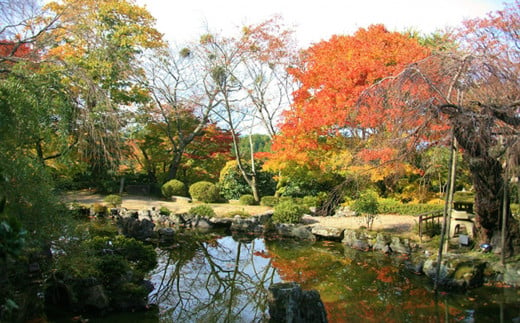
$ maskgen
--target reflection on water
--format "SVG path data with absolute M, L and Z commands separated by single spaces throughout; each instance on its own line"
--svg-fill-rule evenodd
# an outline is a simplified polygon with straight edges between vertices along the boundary
M 167 318 L 181 322 L 263 322 L 267 316 L 266 297 L 267 288 L 280 279 L 269 258 L 265 257 L 266 248 L 262 239 L 255 239 L 249 242 L 236 241 L 230 236 L 207 242 L 198 242 L 180 245 L 175 251 L 162 251 L 160 257 L 158 266 L 152 275 L 152 281 L 157 289 L 150 295 L 150 301 L 159 305 L 160 317 Z
M 463 293 L 441 293 L 436 295 L 430 290 L 431 284 L 424 276 L 414 275 L 403 267 L 403 257 L 360 252 L 344 247 L 338 243 L 323 242 L 309 243 L 289 241 L 265 241 L 261 238 L 248 241 L 236 241 L 230 236 L 201 241 L 188 237 L 171 249 L 160 251 L 159 264 L 151 275 L 155 288 L 149 299 L 159 305 L 159 312 L 155 317 L 155 322 L 265 322 L 268 313 L 266 301 L 267 288 L 273 283 L 281 281 L 296 281 L 305 289 L 315 289 L 319 291 L 327 311 L 329 322 L 482 322 L 520 322 L 520 291 L 516 289 L 501 289 L 485 287 Z M 152 322 L 149 313 L 132 313 L 132 319 L 111 317 L 103 322 Z
M 462 293 L 432 293 L 431 282 L 424 276 L 417 276 L 404 267 L 405 257 L 397 255 L 388 256 L 374 252 L 363 252 L 344 247 L 339 243 L 321 242 L 303 248 L 297 242 L 281 242 L 269 242 L 267 246 L 272 258 L 272 263 L 277 269 L 282 279 L 300 282 L 303 289 L 317 289 L 326 308 L 329 322 L 504 322 L 520 322 L 520 291 L 516 289 L 504 289 L 484 287 Z

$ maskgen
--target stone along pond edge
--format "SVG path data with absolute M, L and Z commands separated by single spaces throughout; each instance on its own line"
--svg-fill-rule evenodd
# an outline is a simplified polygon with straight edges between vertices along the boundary
M 437 253 L 422 248 L 420 244 L 398 235 L 379 232 L 373 232 L 361 229 L 344 229 L 319 225 L 274 223 L 270 222 L 273 212 L 271 211 L 245 218 L 238 215 L 232 218 L 216 217 L 204 217 L 186 213 L 167 216 L 161 214 L 155 209 L 139 211 L 130 211 L 122 209 L 118 213 L 118 224 L 123 234 L 141 240 L 156 240 L 161 244 L 167 244 L 173 242 L 176 230 L 196 230 L 200 232 L 208 232 L 218 229 L 224 229 L 233 235 L 254 236 L 262 236 L 272 239 L 289 239 L 313 241 L 322 240 L 340 242 L 343 246 L 366 252 L 379 252 L 392 256 L 399 255 L 403 257 L 406 268 L 417 274 L 425 275 L 430 278 L 432 282 L 436 280 Z M 446 253 L 443 257 L 440 267 L 438 285 L 442 290 L 461 291 L 471 288 L 477 288 L 487 284 L 492 284 L 520 288 L 520 264 L 509 263 L 504 266 L 497 262 L 478 256 L 460 253 Z

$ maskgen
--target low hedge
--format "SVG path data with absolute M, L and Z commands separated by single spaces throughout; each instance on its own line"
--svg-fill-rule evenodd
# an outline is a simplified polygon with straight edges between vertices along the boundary
M 392 199 L 379 199 L 378 210 L 380 214 L 389 214 L 412 215 L 418 215 L 424 213 L 442 210 L 444 206 L 440 205 L 430 204 L 408 203 L 403 203 L 399 201 Z

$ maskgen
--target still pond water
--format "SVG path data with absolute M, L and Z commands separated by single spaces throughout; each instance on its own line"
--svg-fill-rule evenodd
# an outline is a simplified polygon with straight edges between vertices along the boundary
M 109 316 L 103 319 L 90 319 L 91 322 L 265 322 L 268 317 L 266 297 L 268 287 L 274 283 L 284 281 L 296 281 L 305 289 L 317 289 L 326 308 L 329 322 L 520 322 L 520 289 L 484 287 L 464 293 L 432 293 L 430 281 L 423 276 L 417 276 L 404 267 L 402 257 L 362 252 L 343 247 L 341 244 L 322 241 L 306 243 L 287 240 L 267 241 L 259 238 L 243 240 L 225 236 L 203 240 L 187 238 L 185 242 L 168 249 L 160 250 L 159 265 L 150 275 L 156 289 L 150 294 L 150 301 L 158 305 L 158 311 Z

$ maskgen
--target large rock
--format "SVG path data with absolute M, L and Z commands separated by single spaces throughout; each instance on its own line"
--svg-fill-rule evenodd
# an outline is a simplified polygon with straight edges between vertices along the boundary
M 269 289 L 268 299 L 269 307 L 270 322 L 305 323 L 318 323 L 327 322 L 326 312 L 319 294 L 316 290 L 305 291 L 296 283 L 292 282 L 290 283 L 279 283 L 272 285 Z
M 515 287 L 520 287 L 520 264 L 516 263 L 510 263 L 505 265 L 503 276 L 503 282 L 509 285 L 511 285 Z
M 87 278 L 83 279 L 72 279 L 65 283 L 59 280 L 52 280 L 45 290 L 45 302 L 47 309 L 52 311 L 61 312 L 65 310 L 70 310 L 82 312 L 89 311 L 93 311 L 99 314 L 103 314 L 109 311 L 111 304 L 106 290 L 103 285 L 93 278 Z
M 391 252 L 390 244 L 392 240 L 391 237 L 388 236 L 382 233 L 377 233 L 375 242 L 372 247 L 373 250 L 381 251 L 385 253 Z
M 192 223 L 192 227 L 197 229 L 201 231 L 208 231 L 214 228 L 213 225 L 207 218 L 203 217 L 197 217 Z
M 175 231 L 171 228 L 167 227 L 168 228 L 161 228 L 157 231 L 159 240 L 159 243 L 164 244 L 168 244 L 174 242 L 175 235 Z
M 270 233 L 276 235 L 280 237 L 292 239 L 303 240 L 315 241 L 316 239 L 315 235 L 311 233 L 311 229 L 308 226 L 292 224 L 285 224 L 274 224 L 274 232 Z
M 346 229 L 344 232 L 344 237 L 342 241 L 343 244 L 349 247 L 360 250 L 366 251 L 370 250 L 371 247 L 368 238 L 364 232 L 359 232 L 354 230 Z
M 127 237 L 131 237 L 143 241 L 153 238 L 155 234 L 154 230 L 155 224 L 148 220 L 147 219 L 139 220 L 132 216 L 133 217 L 127 217 L 119 219 L 118 224 L 121 230 L 121 233 Z
M 185 225 L 187 221 L 186 222 L 185 216 L 187 216 L 187 214 L 171 214 L 169 217 L 170 222 L 172 225 L 179 226 L 183 226 Z
M 408 239 L 403 239 L 399 237 L 395 236 L 394 235 L 391 239 L 390 248 L 392 251 L 397 253 L 404 254 L 410 254 L 412 250 L 410 243 Z
M 344 229 L 337 228 L 333 227 L 315 226 L 311 227 L 311 232 L 316 236 L 323 239 L 328 240 L 341 241 L 343 238 L 344 233 Z
M 438 285 L 447 289 L 455 289 L 462 290 L 470 288 L 474 288 L 482 286 L 484 282 L 484 271 L 488 263 L 478 259 L 468 258 L 461 255 L 445 255 L 440 265 L 438 280 Z M 432 256 L 423 263 L 423 273 L 434 281 L 437 279 L 436 271 L 437 263 L 437 256 Z
M 231 218 L 227 217 L 213 217 L 208 220 L 213 224 L 213 226 L 216 228 L 230 228 L 232 224 L 233 220 Z
M 264 213 L 256 215 L 253 217 L 257 218 L 260 223 L 265 223 L 272 218 L 273 212 L 272 210 L 268 211 L 267 211 Z
M 418 253 L 414 253 L 412 257 L 408 257 L 403 263 L 405 267 L 406 268 L 412 272 L 416 274 L 424 274 L 423 270 L 425 261 L 428 259 L 429 255 L 427 254 Z
M 243 218 L 238 215 L 233 218 L 233 219 L 230 227 L 231 231 L 243 233 L 262 233 L 263 229 L 263 223 L 256 217 Z
M 55 280 L 49 280 L 46 287 L 45 292 L 45 304 L 48 309 L 52 309 L 57 308 L 59 312 L 63 308 L 72 308 L 74 301 L 74 297 L 72 288 L 68 285 L 61 281 Z

